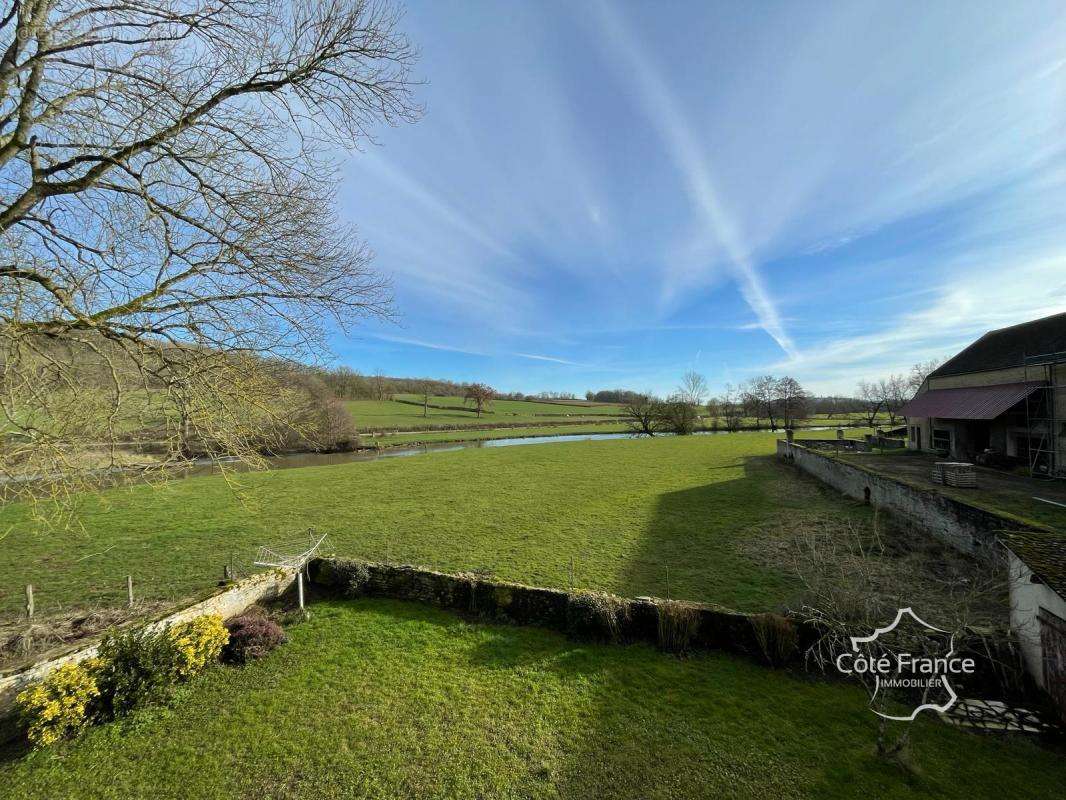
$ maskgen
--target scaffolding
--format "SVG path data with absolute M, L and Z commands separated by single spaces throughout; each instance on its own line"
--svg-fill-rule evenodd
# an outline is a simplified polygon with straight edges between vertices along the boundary
M 1066 392 L 1066 384 L 1061 382 L 1066 375 L 1066 351 L 1031 356 L 1022 356 L 1026 382 L 1041 382 L 1041 386 L 1026 398 L 1026 418 L 1029 476 L 1046 479 L 1066 478 L 1066 461 L 1059 450 L 1059 432 L 1056 406 L 1062 392 Z

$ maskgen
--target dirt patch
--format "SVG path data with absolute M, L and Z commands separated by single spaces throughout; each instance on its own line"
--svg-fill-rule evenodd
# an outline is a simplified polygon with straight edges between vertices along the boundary
M 134 608 L 122 607 L 106 607 L 88 611 L 82 610 L 35 619 L 31 624 L 25 620 L 0 623 L 0 669 L 14 668 L 26 663 L 47 652 L 135 621 L 154 617 L 174 603 L 161 601 L 138 603 Z

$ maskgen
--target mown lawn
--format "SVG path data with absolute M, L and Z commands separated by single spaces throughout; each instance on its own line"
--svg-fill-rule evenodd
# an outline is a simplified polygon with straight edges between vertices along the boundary
M 213 587 L 231 558 L 248 566 L 259 545 L 287 540 L 311 527 L 329 534 L 337 554 L 420 564 L 455 570 L 486 569 L 505 579 L 565 588 L 572 558 L 577 588 L 712 601 L 748 611 L 773 608 L 791 601 L 797 588 L 791 576 L 759 564 L 745 548 L 751 538 L 817 513 L 866 517 L 867 510 L 807 480 L 772 457 L 776 437 L 768 432 L 729 435 L 547 444 L 438 453 L 370 462 L 236 475 L 236 488 L 217 476 L 176 480 L 165 486 L 124 488 L 85 498 L 79 511 L 82 531 L 40 530 L 20 507 L 0 509 L 4 556 L 0 561 L 0 613 L 11 619 L 22 606 L 24 585 L 34 584 L 38 614 L 125 602 L 125 576 L 132 574 L 139 599 L 177 598 Z
M 579 643 L 545 630 L 468 623 L 449 613 L 388 600 L 315 604 L 311 621 L 290 629 L 291 641 L 263 660 L 243 668 L 214 668 L 185 688 L 175 709 L 146 712 L 124 723 L 92 729 L 81 740 L 37 753 L 8 751 L 0 761 L 0 796 L 7 798 L 189 798 L 575 798 L 954 798 L 1059 797 L 1066 782 L 1066 760 L 1025 741 L 975 736 L 925 718 L 914 724 L 909 770 L 874 757 L 875 718 L 861 689 L 777 672 L 726 654 L 706 654 L 680 660 L 645 646 L 617 647 Z

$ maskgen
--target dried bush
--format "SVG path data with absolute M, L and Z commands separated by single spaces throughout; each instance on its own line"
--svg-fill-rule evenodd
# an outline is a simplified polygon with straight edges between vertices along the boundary
M 756 640 L 767 663 L 772 666 L 782 666 L 792 660 L 798 652 L 799 644 L 799 632 L 792 620 L 776 614 L 767 613 L 751 616 L 751 623 Z
M 699 627 L 699 614 L 696 606 L 680 601 L 665 600 L 658 603 L 658 645 L 665 651 L 680 654 L 686 653 L 691 646 Z
M 262 657 L 287 640 L 285 633 L 279 624 L 265 616 L 254 613 L 250 614 L 246 613 L 227 621 L 225 626 L 229 634 L 228 642 L 222 651 L 223 660 L 229 663 L 242 664 Z
M 573 635 L 588 638 L 601 639 L 614 643 L 620 642 L 623 637 L 624 628 L 629 619 L 629 607 L 627 601 L 614 595 L 590 592 L 570 595 L 567 607 L 567 621 L 568 631 Z

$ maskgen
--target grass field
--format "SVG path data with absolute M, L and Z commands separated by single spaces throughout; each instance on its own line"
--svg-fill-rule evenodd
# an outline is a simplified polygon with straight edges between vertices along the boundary
M 577 643 L 540 629 L 471 624 L 445 612 L 389 601 L 317 603 L 310 621 L 290 629 L 291 641 L 263 660 L 242 668 L 214 668 L 186 688 L 176 709 L 144 712 L 124 723 L 92 729 L 80 741 L 28 755 L 10 751 L 0 761 L 0 796 L 7 798 L 154 798 L 322 798 L 745 798 L 1059 798 L 1066 781 L 1066 759 L 1026 742 L 965 733 L 926 718 L 914 723 L 909 771 L 877 759 L 872 751 L 877 723 L 858 687 L 796 677 L 723 654 L 706 654 L 680 660 L 644 646 L 615 647 Z
M 395 400 L 349 400 L 345 404 L 360 431 L 413 431 L 444 428 L 487 428 L 497 425 L 528 423 L 532 426 L 568 425 L 577 422 L 603 423 L 620 422 L 623 412 L 621 406 L 610 404 L 598 404 L 497 400 L 492 402 L 479 419 L 471 406 L 458 397 L 431 397 L 431 406 L 425 416 L 420 397 L 413 395 L 397 395 Z M 847 414 L 832 418 L 816 417 L 800 422 L 803 427 L 817 426 L 852 425 L 860 422 L 860 415 Z M 755 426 L 756 419 L 743 419 L 743 426 Z M 705 420 L 703 424 L 710 426 L 710 420 Z
M 612 405 L 570 405 L 524 401 L 497 400 L 492 402 L 479 419 L 472 407 L 458 397 L 431 397 L 431 406 L 425 416 L 423 406 L 410 403 L 421 403 L 421 398 L 414 395 L 397 395 L 397 400 L 374 401 L 370 400 L 347 401 L 346 405 L 359 430 L 416 430 L 442 426 L 457 427 L 523 423 L 539 424 L 580 420 L 607 420 L 622 413 L 620 407 Z
M 328 534 L 341 555 L 432 565 L 451 570 L 489 569 L 500 577 L 545 586 L 566 586 L 569 561 L 574 559 L 577 586 L 633 596 L 647 594 L 713 601 L 741 609 L 766 609 L 790 601 L 795 587 L 789 576 L 754 562 L 744 547 L 786 518 L 823 514 L 866 516 L 868 510 L 822 488 L 772 459 L 776 437 L 768 432 L 729 435 L 549 444 L 436 453 L 400 459 L 239 475 L 237 493 L 219 476 L 178 480 L 164 486 L 120 488 L 84 500 L 80 512 L 84 531 L 40 531 L 27 520 L 25 509 L 10 507 L 0 511 L 5 558 L 0 561 L 0 612 L 10 619 L 19 612 L 26 583 L 35 585 L 38 614 L 124 602 L 126 575 L 133 575 L 139 599 L 177 598 L 213 587 L 231 556 L 248 564 L 258 545 L 288 539 L 311 526 Z

